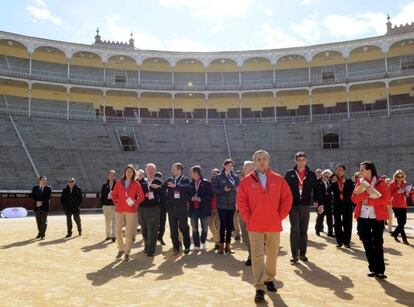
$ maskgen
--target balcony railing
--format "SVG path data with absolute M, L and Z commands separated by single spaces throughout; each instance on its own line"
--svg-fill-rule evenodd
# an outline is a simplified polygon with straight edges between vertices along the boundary
M 103 116 L 102 112 L 74 110 L 70 110 L 69 115 L 62 109 L 57 109 L 37 107 L 30 108 L 30 116 L 34 117 L 54 119 L 89 121 L 121 122 L 125 124 L 131 124 L 135 125 L 143 123 L 166 124 L 180 123 L 187 124 L 205 123 L 208 121 L 209 124 L 222 123 L 224 119 L 228 124 L 240 124 L 240 117 L 200 118 L 181 118 L 142 117 L 108 116 Z M 326 121 L 339 120 L 346 120 L 348 117 L 348 112 L 340 112 L 336 113 L 316 114 L 311 115 L 295 115 L 271 117 L 242 117 L 242 124 L 257 123 L 290 122 Z M 0 115 L 29 116 L 29 110 L 27 105 L 0 104 Z M 372 117 L 381 117 L 389 115 L 387 109 L 381 109 L 379 110 L 370 110 L 349 112 L 349 116 L 352 119 Z M 414 104 L 394 105 L 390 107 L 390 116 L 401 115 L 405 115 L 414 113 Z
M 131 89 L 166 90 L 199 91 L 247 90 L 256 90 L 294 88 L 325 85 L 382 79 L 389 77 L 398 77 L 414 75 L 414 68 L 403 69 L 399 66 L 389 66 L 387 74 L 384 68 L 373 69 L 369 70 L 349 71 L 347 75 L 343 71 L 335 72 L 331 78 L 324 78 L 323 74 L 312 74 L 309 80 L 309 76 L 291 77 L 285 77 L 277 76 L 275 81 L 272 79 L 242 80 L 241 84 L 235 80 L 211 80 L 207 82 L 198 80 L 175 81 L 173 85 L 171 80 L 141 79 L 127 77 L 122 81 L 116 80 L 115 76 L 107 76 L 105 81 L 103 76 L 96 75 L 70 74 L 68 79 L 67 73 L 34 69 L 30 72 L 29 68 L 11 66 L 0 63 L 0 76 L 12 77 L 16 78 L 68 84 L 98 87 L 105 87 Z

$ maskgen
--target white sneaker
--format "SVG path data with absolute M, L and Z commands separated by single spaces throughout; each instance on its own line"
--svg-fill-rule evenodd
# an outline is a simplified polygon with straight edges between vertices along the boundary
M 200 247 L 196 246 L 195 245 L 193 250 L 195 251 L 199 251 L 200 249 Z
M 204 250 L 202 251 L 206 250 L 206 244 L 205 243 L 201 243 L 200 250 Z
M 190 250 L 193 251 L 195 250 L 195 248 L 194 244 L 191 244 L 190 246 Z

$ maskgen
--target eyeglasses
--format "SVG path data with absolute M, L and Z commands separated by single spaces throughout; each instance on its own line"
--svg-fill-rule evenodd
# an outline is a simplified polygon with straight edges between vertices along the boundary
M 403 179 L 404 177 L 405 176 L 400 175 L 395 177 L 398 179 Z
M 68 181 L 68 183 L 73 183 L 75 181 L 70 180 L 72 181 Z

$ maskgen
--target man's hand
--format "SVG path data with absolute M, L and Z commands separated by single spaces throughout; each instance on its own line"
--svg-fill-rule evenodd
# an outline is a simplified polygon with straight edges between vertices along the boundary
M 162 187 L 159 185 L 155 184 L 151 184 L 150 187 L 156 189 Z
M 318 214 L 322 214 L 324 211 L 324 206 L 322 205 L 317 208 Z
M 227 186 L 224 187 L 225 192 L 227 192 L 231 191 L 231 188 Z
M 167 185 L 169 188 L 176 188 L 176 184 L 172 183 L 173 182 L 168 182 Z
M 318 207 L 319 203 L 318 205 L 318 202 L 314 202 L 313 205 L 313 207 L 316 207 L 314 208 Z

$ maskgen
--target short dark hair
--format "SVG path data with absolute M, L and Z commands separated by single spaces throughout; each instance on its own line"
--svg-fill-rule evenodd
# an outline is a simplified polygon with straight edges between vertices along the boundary
M 201 168 L 199 165 L 195 165 L 197 166 L 193 166 L 191 169 L 191 170 L 193 173 L 197 173 L 200 177 L 202 177 Z
M 176 168 L 180 170 L 182 173 L 184 169 L 184 168 L 182 164 L 178 162 L 177 162 L 172 165 L 177 167 Z
M 337 164 L 336 167 L 336 168 L 340 168 L 339 167 L 344 169 L 345 171 L 346 169 L 345 165 L 340 163 L 341 164 Z
M 295 160 L 296 160 L 300 157 L 308 158 L 307 157 L 307 156 L 305 152 L 301 151 L 299 153 L 298 151 L 295 155 Z
M 371 161 L 364 161 L 360 163 L 360 166 L 364 166 L 366 170 L 371 170 L 371 173 L 372 177 L 377 177 L 378 179 L 378 175 L 377 170 L 375 164 Z
M 38 182 L 39 182 L 43 179 L 47 179 L 47 177 L 43 175 L 41 175 L 40 177 L 39 175 Z
M 231 163 L 232 164 L 234 164 L 233 160 L 229 158 L 227 159 L 225 159 L 223 163 L 223 166 L 225 166 Z
M 163 176 L 161 172 L 157 171 L 154 175 L 155 178 L 162 178 L 162 176 Z

